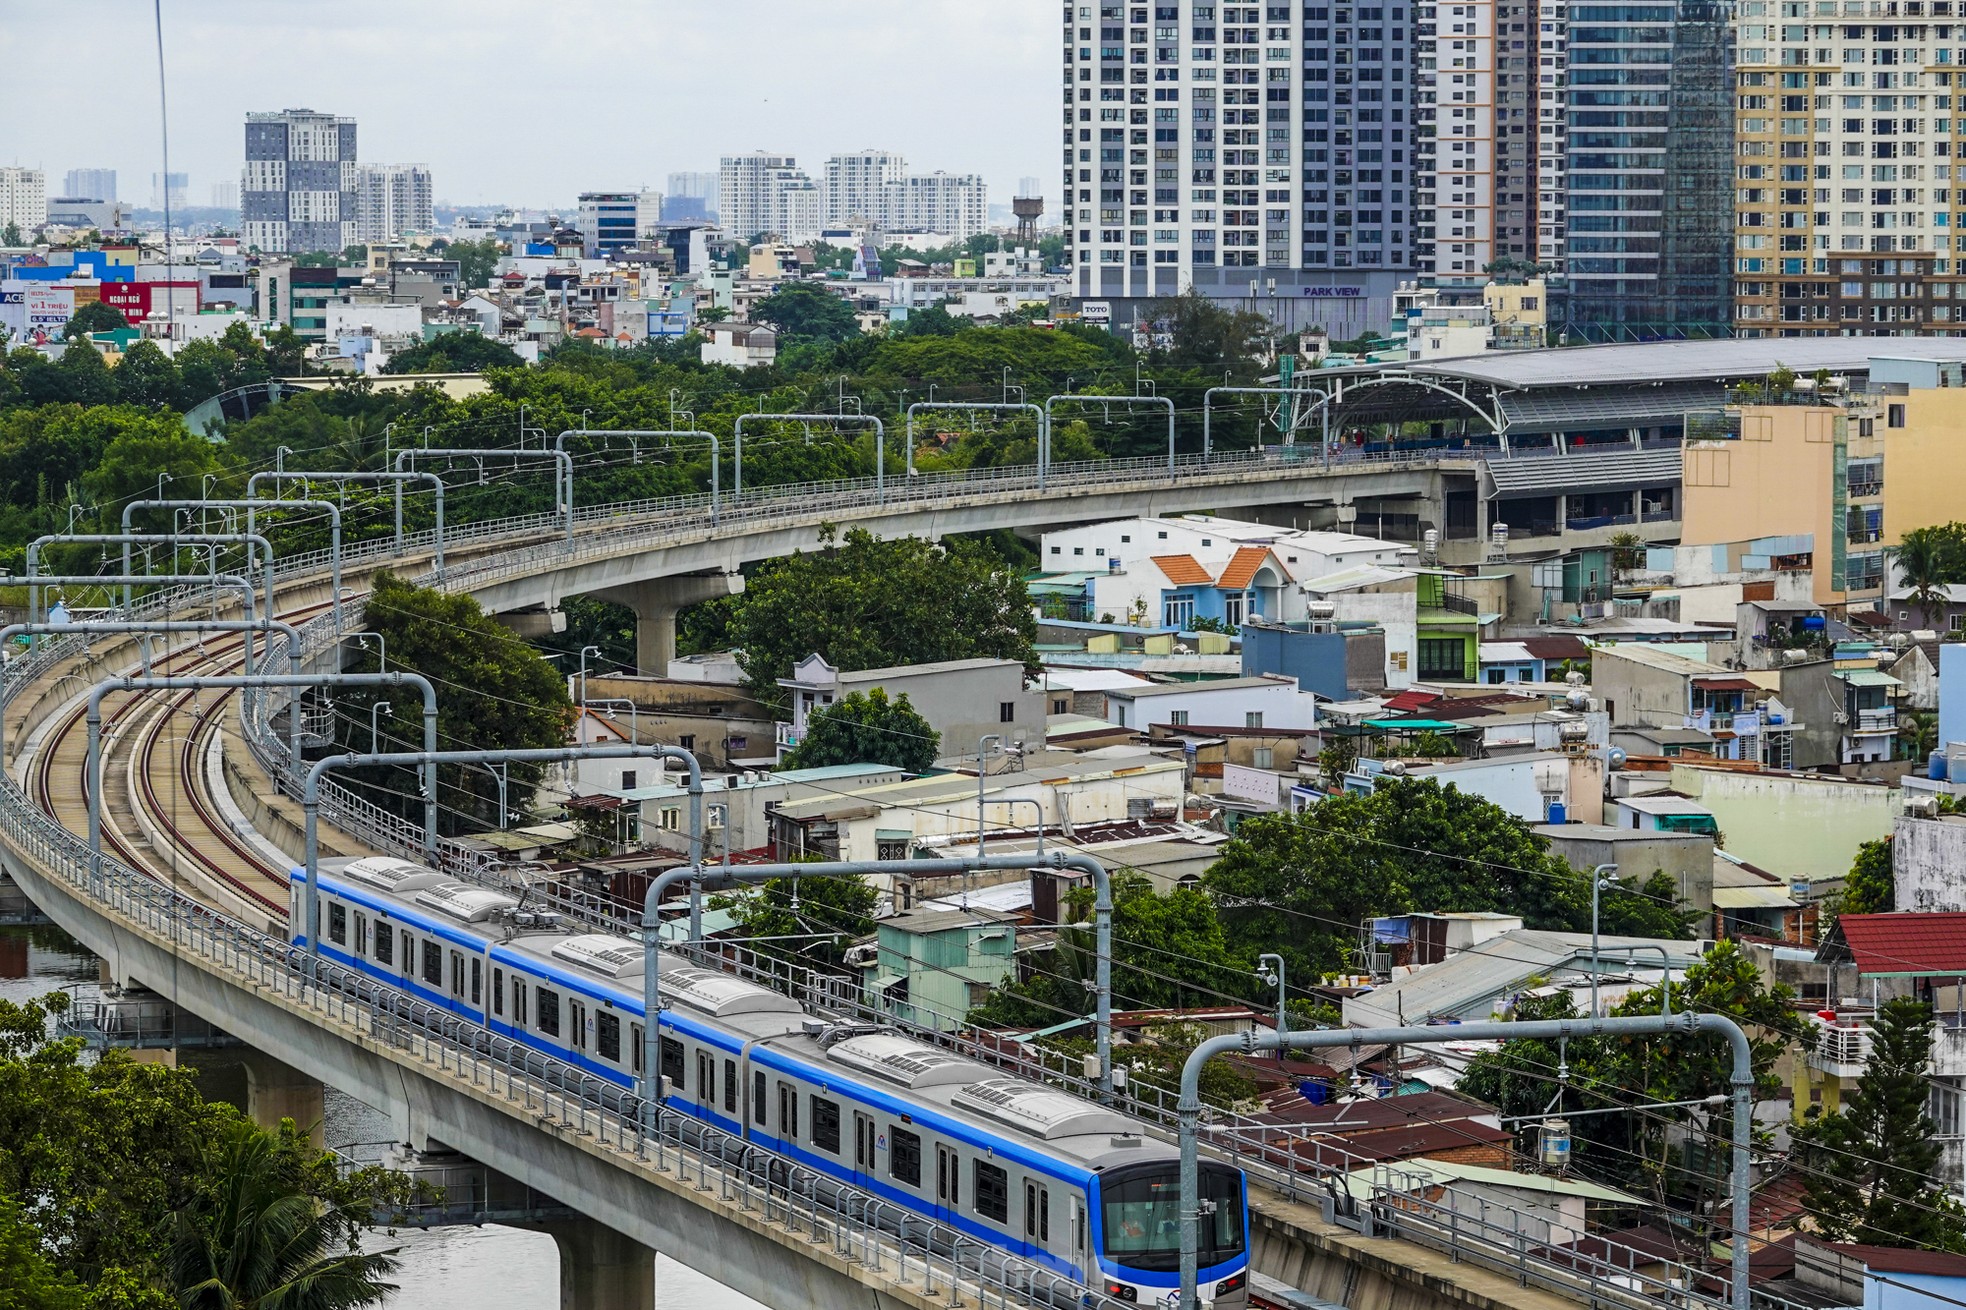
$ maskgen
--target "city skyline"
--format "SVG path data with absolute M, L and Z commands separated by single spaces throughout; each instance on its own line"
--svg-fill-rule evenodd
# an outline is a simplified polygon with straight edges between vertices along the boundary
M 779 29 L 784 14 L 765 0 L 681 0 L 646 13 L 576 0 L 553 10 L 557 23 L 540 25 L 537 8 L 506 0 L 434 0 L 407 10 L 357 5 L 329 26 L 307 5 L 214 0 L 191 9 L 165 6 L 165 48 L 171 95 L 171 171 L 188 174 L 193 198 L 240 174 L 244 114 L 303 107 L 359 121 L 365 156 L 428 161 L 445 203 L 567 207 L 581 191 L 660 189 L 671 172 L 716 170 L 718 157 L 761 149 L 795 156 L 809 168 L 842 151 L 875 146 L 919 159 L 922 169 L 983 174 L 995 194 L 1009 197 L 1022 177 L 1050 172 L 1057 19 L 1051 6 L 1030 3 L 979 10 L 956 0 L 871 0 L 855 6 L 815 5 L 798 43 L 744 42 L 745 36 Z M 95 114 L 18 117 L 0 140 L 0 159 L 61 177 L 71 168 L 108 168 L 145 180 L 159 169 L 155 56 L 146 24 L 141 32 L 103 52 Z M 498 98 L 501 69 L 594 68 L 594 37 L 605 29 L 607 50 L 655 55 L 645 77 L 599 78 L 588 131 L 572 106 L 528 116 Z M 22 49 L 58 42 L 77 25 L 119 24 L 129 11 L 106 0 L 77 0 L 59 11 L 11 11 L 0 26 Z M 939 46 L 986 52 L 979 76 L 964 83 L 925 78 L 911 93 L 905 71 L 923 66 L 919 36 L 936 31 Z M 18 69 L 19 92 L 53 101 L 65 82 L 57 60 Z M 431 95 L 429 77 L 457 78 L 459 70 L 481 70 L 485 95 Z M 305 61 L 236 58 L 244 42 L 260 50 L 306 49 Z M 911 96 L 908 114 L 892 113 L 896 91 Z M 610 125 L 643 125 L 625 134 Z

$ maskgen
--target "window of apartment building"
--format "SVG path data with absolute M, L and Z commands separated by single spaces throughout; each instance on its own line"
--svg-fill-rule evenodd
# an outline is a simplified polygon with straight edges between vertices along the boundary
M 1255 747 L 1252 752 L 1252 763 L 1255 768 L 1267 770 L 1273 768 L 1274 750 L 1270 747 Z
M 1906 426 L 1906 406 L 1902 404 L 1889 404 L 1887 408 L 1887 427 L 1900 430 Z
M 1245 727 L 1249 729 L 1262 729 L 1263 725 L 1263 713 L 1259 711 L 1245 713 Z
M 1172 710 L 1170 714 L 1170 726 L 1188 726 L 1190 721 L 1188 710 Z
M 1418 644 L 1419 665 L 1418 676 L 1423 679 L 1439 678 L 1459 679 L 1464 673 L 1464 643 L 1457 639 L 1421 639 Z
M 1000 702 L 999 709 L 999 723 L 1011 723 L 1015 721 L 1015 703 L 1010 701 Z

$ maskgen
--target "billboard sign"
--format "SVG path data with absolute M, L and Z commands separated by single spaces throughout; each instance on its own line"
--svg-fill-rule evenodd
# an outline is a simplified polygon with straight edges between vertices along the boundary
M 172 304 L 181 312 L 197 312 L 200 307 L 199 283 L 195 281 L 153 282 L 103 283 L 100 289 L 101 302 L 119 311 L 133 325 L 141 325 L 153 311 L 165 311 L 167 304 Z
M 22 291 L 22 332 L 19 344 L 35 346 L 50 344 L 59 340 L 63 329 L 73 316 L 75 308 L 74 288 L 29 284 Z

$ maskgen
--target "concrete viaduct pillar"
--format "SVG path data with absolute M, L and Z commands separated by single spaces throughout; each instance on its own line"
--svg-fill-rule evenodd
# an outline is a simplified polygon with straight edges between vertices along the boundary
M 591 1219 L 578 1218 L 525 1225 L 552 1235 L 558 1249 L 560 1265 L 561 1310 L 653 1310 L 655 1294 L 655 1251 Z
M 292 1119 L 316 1147 L 323 1144 L 324 1088 L 321 1082 L 265 1054 L 248 1049 L 240 1054 L 246 1075 L 246 1110 L 249 1117 L 262 1128 L 275 1129 L 283 1119 Z
M 637 668 L 642 675 L 666 677 L 668 665 L 676 652 L 676 616 L 680 610 L 708 600 L 739 594 L 745 589 L 742 574 L 730 574 L 663 578 L 597 591 L 596 596 L 630 607 L 637 616 Z

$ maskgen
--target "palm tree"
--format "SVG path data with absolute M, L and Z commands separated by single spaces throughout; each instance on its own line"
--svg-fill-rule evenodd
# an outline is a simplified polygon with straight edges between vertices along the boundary
M 1938 729 L 1936 712 L 1923 710 L 1904 710 L 1899 714 L 1897 736 L 1905 751 L 1905 758 L 1923 762 L 1937 746 Z
M 306 1190 L 271 1135 L 243 1122 L 213 1143 L 208 1168 L 209 1187 L 178 1216 L 177 1232 L 165 1260 L 169 1280 L 184 1310 L 349 1310 L 378 1305 L 396 1288 L 383 1280 L 397 1269 L 394 1252 L 365 1254 L 343 1247 L 339 1235 L 347 1230 L 346 1216 Z
M 1911 600 L 1917 606 L 1926 627 L 1933 626 L 1935 614 L 1946 602 L 1946 587 L 1960 576 L 1959 539 L 1945 528 L 1921 527 L 1905 533 L 1901 543 L 1886 552 Z

